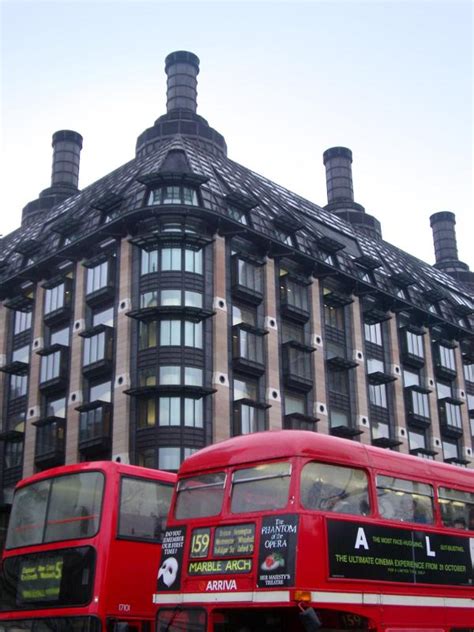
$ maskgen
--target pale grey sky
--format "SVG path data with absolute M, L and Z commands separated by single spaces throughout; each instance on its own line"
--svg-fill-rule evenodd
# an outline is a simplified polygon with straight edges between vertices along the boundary
M 84 136 L 79 186 L 86 186 L 133 157 L 136 137 L 165 111 L 164 57 L 171 51 L 182 49 L 194 51 L 202 60 L 198 88 L 198 112 L 225 136 L 231 158 L 319 204 L 327 204 L 322 152 L 330 146 L 341 145 L 352 148 L 355 199 L 381 221 L 384 238 L 429 263 L 434 261 L 429 215 L 446 209 L 456 213 L 459 257 L 474 269 L 473 238 L 474 234 L 472 149 L 473 143 L 472 82 L 472 3 L 468 0 L 431 1 L 235 2 L 125 1 L 115 0 L 79 1 L 5 0 L 1 1 L 1 143 L 2 205 L 0 233 L 6 234 L 20 225 L 22 207 L 50 184 L 52 134 L 59 129 L 74 129 Z

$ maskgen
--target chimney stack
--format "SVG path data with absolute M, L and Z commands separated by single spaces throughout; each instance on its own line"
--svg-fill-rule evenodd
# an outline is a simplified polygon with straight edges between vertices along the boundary
M 22 226 L 32 223 L 38 219 L 51 208 L 78 192 L 80 157 L 83 139 L 79 133 L 69 130 L 61 130 L 54 133 L 52 139 L 53 154 L 51 186 L 40 193 L 38 198 L 30 202 L 22 209 Z
M 431 214 L 430 223 L 433 233 L 435 256 L 435 262 L 434 267 L 443 271 L 451 276 L 458 281 L 466 285 L 470 292 L 474 294 L 474 272 L 469 271 L 469 266 L 458 259 L 457 243 L 455 229 L 456 222 L 454 213 L 447 211 Z
M 168 55 L 165 60 L 165 71 L 167 75 L 167 112 L 169 113 L 175 110 L 187 110 L 196 113 L 197 107 L 197 76 L 199 72 L 199 58 L 193 53 L 186 51 L 177 51 Z
M 62 130 L 55 132 L 52 138 L 53 158 L 51 184 L 51 188 L 70 189 L 72 194 L 78 190 L 80 160 L 80 153 L 82 148 L 83 138 L 79 133 L 69 130 Z
M 375 239 L 380 239 L 382 235 L 380 222 L 374 217 L 366 213 L 364 207 L 354 201 L 352 174 L 352 151 L 345 147 L 333 147 L 326 150 L 323 155 L 323 161 L 326 168 L 326 178 L 328 203 L 324 208 L 352 224 L 356 231 Z
M 323 161 L 326 168 L 326 176 L 328 203 L 332 203 L 340 201 L 354 201 L 353 185 L 352 178 L 352 153 L 350 149 L 343 147 L 334 147 L 325 151 L 323 155 Z
M 433 232 L 436 266 L 441 268 L 446 267 L 446 264 L 456 264 L 458 261 L 458 255 L 455 230 L 455 224 L 456 222 L 454 213 L 447 211 L 432 214 L 430 218 L 430 224 Z
M 152 126 L 143 131 L 137 138 L 136 149 L 136 157 L 143 157 L 156 150 L 164 142 L 178 135 L 184 136 L 192 140 L 206 151 L 216 155 L 227 155 L 227 146 L 224 138 L 219 132 L 212 128 L 204 118 L 197 114 L 197 77 L 199 73 L 200 60 L 194 53 L 187 51 L 176 51 L 169 54 L 165 60 L 165 70 L 167 77 L 167 112 L 159 117 Z

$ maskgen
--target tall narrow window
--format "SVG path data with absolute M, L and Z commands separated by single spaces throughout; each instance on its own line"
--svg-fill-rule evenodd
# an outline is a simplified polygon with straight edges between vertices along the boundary
M 159 397 L 159 422 L 161 426 L 168 426 L 175 425 L 179 426 L 181 423 L 181 401 L 179 397 Z
M 158 271 L 158 250 L 149 251 L 141 250 L 141 275 L 149 274 Z
M 364 326 L 365 340 L 374 344 L 378 346 L 382 346 L 383 342 L 382 341 L 382 329 L 380 323 L 370 324 L 365 323 Z
M 45 289 L 45 302 L 44 313 L 45 315 L 62 308 L 65 303 L 65 285 L 66 284 L 62 283 L 52 288 Z
M 182 269 L 181 258 L 182 253 L 180 248 L 163 248 L 161 252 L 161 271 L 178 271 Z
M 32 318 L 32 312 L 27 312 L 15 311 L 14 322 L 14 335 L 21 333 L 31 328 Z
M 105 261 L 93 267 L 87 269 L 87 286 L 86 293 L 90 294 L 99 290 L 107 286 L 109 279 L 109 261 Z

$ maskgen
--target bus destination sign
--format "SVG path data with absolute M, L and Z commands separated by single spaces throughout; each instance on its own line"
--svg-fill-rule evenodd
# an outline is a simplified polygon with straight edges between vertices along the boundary
M 223 557 L 247 555 L 251 555 L 254 551 L 255 533 L 255 524 L 240 524 L 238 525 L 230 525 L 216 528 L 214 538 L 213 553 L 214 557 Z
M 23 562 L 20 569 L 18 586 L 19 598 L 21 602 L 50 601 L 57 601 L 59 598 L 64 561 L 62 556 L 53 557 L 49 556 L 44 559 L 36 557 L 34 560 Z
M 252 559 L 239 558 L 237 559 L 226 559 L 202 560 L 190 561 L 188 567 L 188 574 L 192 575 L 232 574 L 241 573 L 247 573 L 251 571 L 252 567 Z
M 458 585 L 472 585 L 474 581 L 474 560 L 471 556 L 470 538 L 466 537 L 447 535 L 437 533 L 370 525 L 346 521 L 328 520 L 329 573 L 332 578 L 367 579 L 400 582 Z

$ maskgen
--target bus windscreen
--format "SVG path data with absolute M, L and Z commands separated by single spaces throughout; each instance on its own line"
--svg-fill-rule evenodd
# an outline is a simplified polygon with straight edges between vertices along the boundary
M 91 537 L 98 531 L 104 486 L 104 475 L 100 472 L 83 472 L 40 481 L 18 489 L 14 497 L 6 544 L 6 548 L 10 549 L 50 542 Z

